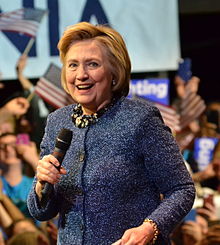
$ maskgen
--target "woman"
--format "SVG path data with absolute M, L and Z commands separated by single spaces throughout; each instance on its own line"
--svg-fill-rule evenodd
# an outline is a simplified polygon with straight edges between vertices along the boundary
M 61 60 L 63 64 L 62 73 L 62 85 L 77 103 L 57 110 L 48 116 L 47 124 L 41 146 L 41 153 L 42 159 L 38 163 L 36 178 L 33 188 L 29 195 L 28 203 L 30 211 L 34 217 L 40 220 L 48 220 L 60 213 L 58 244 L 87 244 L 91 245 L 110 244 L 145 244 L 156 241 L 156 244 L 169 244 L 168 238 L 171 231 L 191 208 L 194 198 L 194 188 L 193 183 L 186 169 L 178 148 L 169 130 L 163 123 L 159 111 L 147 102 L 134 101 L 124 98 L 128 93 L 129 88 L 131 65 L 124 41 L 118 32 L 106 26 L 96 26 L 83 22 L 70 27 L 65 32 L 58 44 Z M 51 154 L 54 148 L 55 137 L 62 128 L 70 129 L 73 133 L 72 142 L 63 162 L 60 172 L 53 166 L 59 166 L 59 162 Z M 54 192 L 45 207 L 41 205 L 41 193 L 44 181 L 54 184 Z M 160 199 L 163 193 L 164 199 Z
M 22 139 L 28 140 L 22 136 L 24 135 L 17 135 L 13 133 L 5 133 L 0 136 L 0 169 L 2 169 L 2 173 L 0 177 L 3 187 L 3 193 L 6 194 L 25 216 L 30 217 L 30 215 L 27 206 L 27 197 L 30 190 L 32 186 L 33 178 L 28 176 L 24 173 L 24 169 L 28 167 L 34 172 L 36 168 L 36 164 L 39 159 L 39 155 L 35 143 L 31 141 L 29 142 L 22 142 Z

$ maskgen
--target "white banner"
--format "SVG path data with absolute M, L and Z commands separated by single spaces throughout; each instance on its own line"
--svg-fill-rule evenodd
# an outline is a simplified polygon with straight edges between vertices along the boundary
M 176 70 L 178 65 L 178 60 L 180 56 L 178 21 L 178 11 L 177 0 L 47 0 L 49 1 L 41 0 L 0 0 L 0 9 L 2 13 L 13 11 L 25 7 L 33 7 L 48 10 L 48 14 L 44 16 L 38 30 L 35 45 L 29 55 L 28 65 L 25 71 L 25 75 L 30 78 L 37 78 L 43 75 L 48 66 L 52 62 L 61 66 L 56 47 L 58 41 L 66 27 L 75 23 L 82 21 L 90 21 L 93 25 L 104 21 L 121 33 L 124 38 L 128 48 L 132 63 L 132 72 L 142 72 L 159 71 Z M 0 31 L 0 71 L 3 75 L 3 79 L 12 79 L 16 78 L 15 67 L 18 59 L 22 52 L 22 36 L 17 33 L 7 33 Z

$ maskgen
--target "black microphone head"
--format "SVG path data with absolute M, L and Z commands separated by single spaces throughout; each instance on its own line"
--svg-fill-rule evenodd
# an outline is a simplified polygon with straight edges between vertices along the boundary
M 69 147 L 71 143 L 72 137 L 72 131 L 67 129 L 63 128 L 59 133 L 56 139 L 55 148 L 60 149 L 62 151 L 66 151 Z

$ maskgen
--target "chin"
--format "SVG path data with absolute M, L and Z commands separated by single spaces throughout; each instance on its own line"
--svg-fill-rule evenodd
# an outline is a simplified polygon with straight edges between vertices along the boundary
M 90 105 L 94 104 L 94 100 L 93 100 L 86 98 L 79 97 L 74 100 L 76 101 L 82 105 L 83 106 L 92 106 Z

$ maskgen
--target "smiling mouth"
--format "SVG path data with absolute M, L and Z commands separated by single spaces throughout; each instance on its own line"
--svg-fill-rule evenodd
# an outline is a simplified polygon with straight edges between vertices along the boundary
M 78 85 L 76 86 L 78 90 L 87 90 L 93 87 L 95 85 L 93 84 L 89 85 Z

